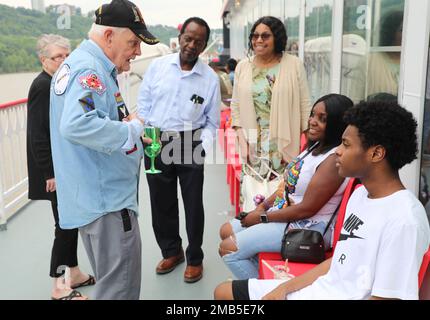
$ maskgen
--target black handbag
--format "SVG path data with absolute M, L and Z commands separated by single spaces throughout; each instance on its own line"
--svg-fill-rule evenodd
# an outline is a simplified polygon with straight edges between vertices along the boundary
M 308 263 L 319 264 L 325 260 L 324 236 L 328 230 L 340 206 L 340 202 L 332 216 L 324 231 L 323 235 L 317 231 L 305 229 L 296 229 L 288 230 L 290 223 L 286 226 L 282 240 L 281 251 L 282 258 L 285 260 L 287 259 L 292 262 Z

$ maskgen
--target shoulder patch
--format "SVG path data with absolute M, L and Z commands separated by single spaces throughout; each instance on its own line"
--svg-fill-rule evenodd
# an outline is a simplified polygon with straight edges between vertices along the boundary
M 70 77 L 70 68 L 67 64 L 63 64 L 57 73 L 54 82 L 54 91 L 56 95 L 62 95 L 66 91 Z
M 85 76 L 78 77 L 78 81 L 81 86 L 85 89 L 89 89 L 95 91 L 98 95 L 102 95 L 106 90 L 106 86 L 103 83 L 95 73 L 92 73 Z
M 85 113 L 87 113 L 95 109 L 95 106 L 94 101 L 91 94 L 88 94 L 88 95 L 80 99 L 79 100 L 80 103 Z

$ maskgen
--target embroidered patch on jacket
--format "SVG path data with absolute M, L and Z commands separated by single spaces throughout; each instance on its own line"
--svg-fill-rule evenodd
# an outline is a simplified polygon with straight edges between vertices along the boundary
M 85 76 L 79 77 L 78 81 L 83 88 L 85 89 L 89 89 L 95 91 L 98 95 L 102 95 L 106 90 L 106 87 L 96 74 L 93 73 Z
M 56 74 L 55 76 L 54 85 L 54 91 L 56 95 L 61 95 L 66 91 L 70 77 L 70 68 L 67 64 L 63 64 Z
M 129 116 L 129 113 L 127 107 L 126 108 L 125 104 L 124 104 L 117 106 L 118 111 L 118 115 L 119 121 L 121 121 L 125 118 Z
M 91 94 L 88 95 L 80 99 L 79 100 L 80 103 L 85 113 L 87 113 L 95 109 L 95 106 L 94 101 Z

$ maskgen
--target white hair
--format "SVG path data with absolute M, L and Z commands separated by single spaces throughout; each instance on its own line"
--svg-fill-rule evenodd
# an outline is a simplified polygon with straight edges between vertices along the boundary
M 39 57 L 48 57 L 49 55 L 49 45 L 53 45 L 67 49 L 69 52 L 71 49 L 71 45 L 69 40 L 59 35 L 53 34 L 43 34 L 38 38 L 37 43 L 37 53 Z
M 103 36 L 104 32 L 107 30 L 113 30 L 114 33 L 118 33 L 119 34 L 123 32 L 128 28 L 100 25 L 93 23 L 88 33 L 88 38 L 91 39 L 95 37 L 99 37 Z

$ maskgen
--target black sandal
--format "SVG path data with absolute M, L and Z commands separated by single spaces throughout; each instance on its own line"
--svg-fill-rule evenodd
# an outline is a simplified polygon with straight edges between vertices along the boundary
M 74 298 L 78 298 L 82 297 L 82 295 L 79 291 L 75 290 L 73 290 L 66 296 L 65 296 L 58 298 L 51 297 L 52 300 L 73 300 Z
M 71 287 L 71 289 L 76 289 L 80 287 L 89 286 L 94 285 L 96 282 L 94 276 L 90 275 L 89 274 L 89 278 L 85 281 L 76 285 Z

